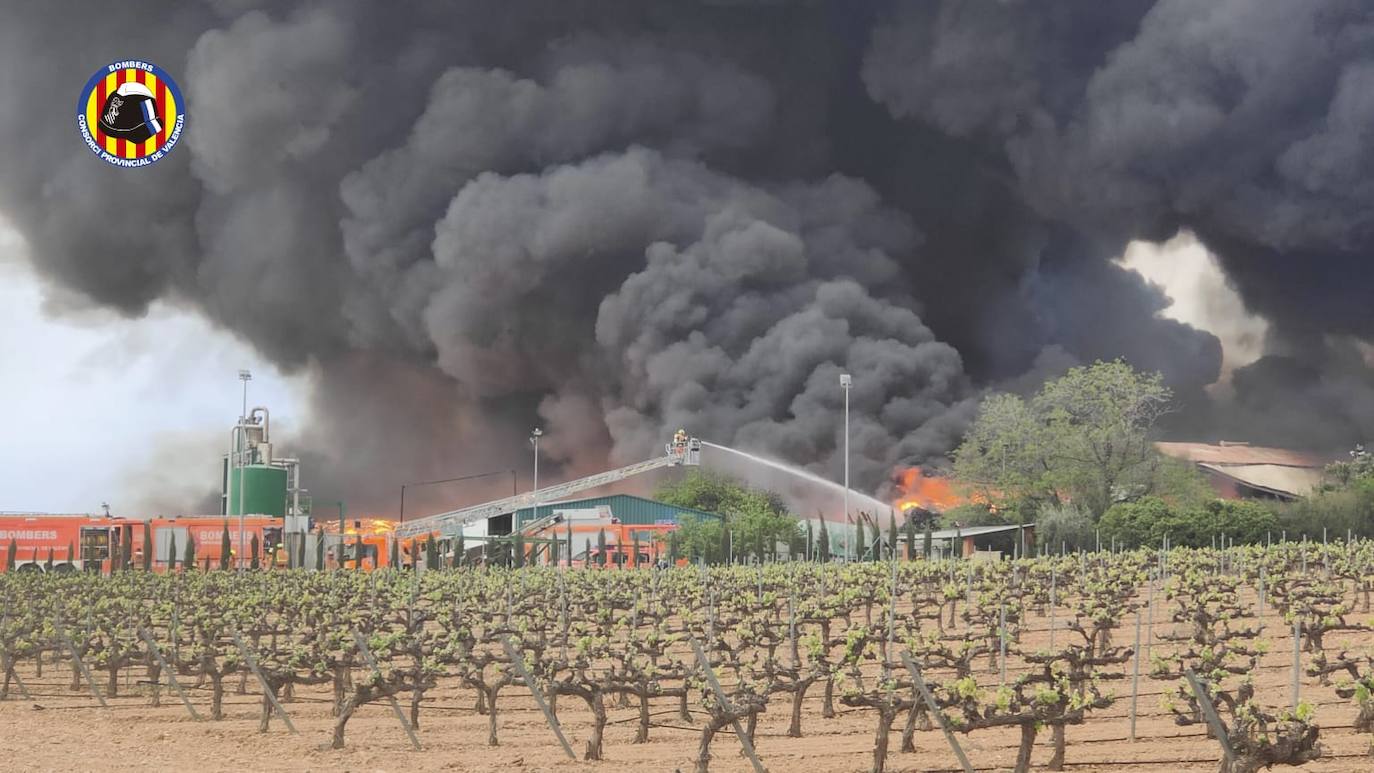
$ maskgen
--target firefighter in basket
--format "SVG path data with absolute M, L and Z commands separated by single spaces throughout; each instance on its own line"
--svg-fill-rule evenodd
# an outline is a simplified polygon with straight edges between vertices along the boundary
M 673 436 L 672 444 L 673 452 L 680 455 L 685 453 L 688 441 L 688 436 L 685 430 L 680 428 Z

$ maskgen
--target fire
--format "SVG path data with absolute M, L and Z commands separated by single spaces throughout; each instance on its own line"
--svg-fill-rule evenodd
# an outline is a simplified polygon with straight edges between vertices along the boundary
M 344 534 L 348 536 L 379 536 L 391 533 L 396 529 L 396 523 L 388 519 L 366 517 L 357 519 L 347 518 Z M 319 523 L 323 530 L 330 533 L 338 533 L 338 525 L 336 520 L 328 519 L 321 519 Z M 354 524 L 360 524 L 360 528 Z
M 894 501 L 894 505 L 900 512 L 918 506 L 929 510 L 942 511 L 970 501 L 954 492 L 948 479 L 936 476 L 927 476 L 917 467 L 903 469 L 898 475 L 897 484 L 899 497 Z

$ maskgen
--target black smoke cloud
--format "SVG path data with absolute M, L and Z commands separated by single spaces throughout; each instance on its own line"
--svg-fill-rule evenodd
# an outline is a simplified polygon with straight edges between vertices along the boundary
M 1367 2 L 1186 4 L 1165 0 L 1116 3 L 520 3 L 145 4 L 132 13 L 92 3 L 15 5 L 0 35 L 0 129 L 24 142 L 0 170 L 0 211 L 27 236 L 39 271 L 94 302 L 136 316 L 158 297 L 189 304 L 287 369 L 311 371 L 317 390 L 310 420 L 298 435 L 318 495 L 391 510 L 391 483 L 525 463 L 527 429 L 544 424 L 544 448 L 568 475 L 647 456 L 679 425 L 711 440 L 775 454 L 834 477 L 841 467 L 838 374 L 852 370 L 854 474 L 862 488 L 879 489 L 893 465 L 938 461 L 956 442 L 983 388 L 1039 378 L 1068 363 L 1119 356 L 1163 373 L 1189 404 L 1191 425 L 1231 436 L 1337 444 L 1374 430 L 1366 410 L 1304 411 L 1293 399 L 1359 400 L 1369 372 L 1354 340 L 1374 335 L 1367 305 L 1371 178 L 1371 18 Z M 1201 389 L 1217 378 L 1221 352 L 1214 336 L 1159 317 L 1167 298 L 1111 261 L 1132 238 L 1163 239 L 1187 227 L 1217 252 L 1249 307 L 1273 322 L 1273 358 L 1237 373 L 1235 405 L 1213 405 Z M 191 109 L 184 142 L 168 159 L 142 171 L 111 169 L 84 152 L 70 127 L 74 93 L 97 66 L 132 55 L 158 62 L 180 78 Z M 1256 420 L 1282 406 L 1301 418 L 1288 427 Z

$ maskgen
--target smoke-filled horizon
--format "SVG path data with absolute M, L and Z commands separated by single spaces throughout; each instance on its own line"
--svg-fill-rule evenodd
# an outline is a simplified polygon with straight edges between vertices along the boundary
M 229 0 L 192 4 L 23 3 L 11 8 L 0 35 L 0 125 L 16 145 L 0 170 L 0 214 L 25 236 L 35 268 L 70 297 L 137 316 L 160 298 L 197 310 L 286 370 L 312 373 L 310 421 L 291 442 L 319 495 L 389 508 L 394 484 L 470 469 L 523 465 L 529 427 L 542 425 L 548 473 L 565 477 L 647 457 L 676 429 L 792 462 L 833 479 L 842 467 L 841 372 L 851 372 L 852 476 L 858 489 L 880 492 L 895 466 L 941 463 L 989 388 L 1031 389 L 1073 364 L 1118 357 L 1165 376 L 1181 403 L 1174 434 L 1336 450 L 1374 436 L 1369 254 L 1374 245 L 1374 3 L 1349 0 L 1285 3 L 1152 1 L 1033 3 L 632 2 L 272 3 Z M 112 169 L 84 151 L 70 115 L 82 83 L 99 66 L 132 56 L 158 63 L 180 82 L 190 111 L 182 144 L 145 170 Z M 1160 314 L 1169 302 L 1160 289 L 1115 262 L 1132 240 L 1162 241 L 1189 233 L 1215 255 L 1248 315 L 1264 320 L 1260 359 L 1227 372 L 1228 390 L 1204 391 L 1223 375 L 1218 337 Z

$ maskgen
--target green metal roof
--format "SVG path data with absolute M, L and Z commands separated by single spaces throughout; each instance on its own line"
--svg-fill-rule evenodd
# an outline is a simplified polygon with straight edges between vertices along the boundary
M 539 505 L 535 513 L 536 508 L 523 508 L 516 513 L 515 522 L 517 526 L 552 515 L 557 510 L 591 509 L 603 506 L 609 507 L 612 514 L 623 523 L 635 525 L 651 525 L 661 522 L 677 523 L 681 516 L 722 519 L 722 516 L 688 507 L 682 507 L 628 494 L 616 494 L 606 496 L 562 501 Z

